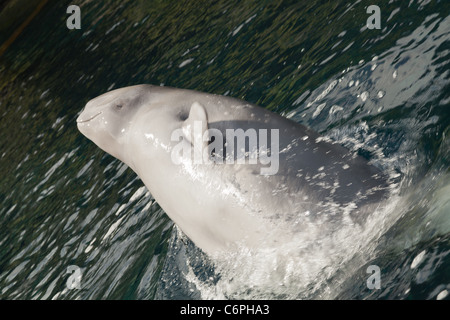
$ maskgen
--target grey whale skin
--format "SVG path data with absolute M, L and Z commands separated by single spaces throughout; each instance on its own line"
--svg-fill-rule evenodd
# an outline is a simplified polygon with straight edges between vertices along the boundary
M 346 148 L 328 141 L 309 128 L 260 107 L 235 98 L 182 89 L 147 85 L 139 85 L 113 90 L 89 101 L 77 119 L 77 125 L 80 132 L 106 152 L 127 164 L 139 176 L 155 199 L 177 226 L 200 248 L 211 255 L 241 247 L 257 248 L 274 247 L 287 240 L 295 232 L 308 232 L 308 225 L 319 224 L 328 233 L 343 223 L 363 223 L 388 195 L 388 177 L 377 168 L 369 164 L 366 159 L 351 153 Z M 212 158 L 202 163 L 195 163 L 189 154 L 179 153 L 174 161 L 174 149 L 177 145 L 192 146 L 193 141 L 202 141 L 192 129 L 194 123 L 201 123 L 201 132 L 216 130 L 226 136 L 227 129 L 253 130 L 270 133 L 274 129 L 278 129 L 277 171 L 273 174 L 261 174 L 263 168 L 268 168 L 268 163 L 219 163 Z M 186 133 L 184 138 L 174 141 L 172 134 L 177 131 Z M 273 141 L 268 137 L 267 148 L 272 152 Z M 211 148 L 212 143 L 205 140 L 203 147 Z M 209 156 L 212 149 L 206 149 Z

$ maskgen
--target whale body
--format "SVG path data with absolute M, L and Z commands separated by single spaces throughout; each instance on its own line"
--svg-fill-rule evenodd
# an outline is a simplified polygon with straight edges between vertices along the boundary
M 337 226 L 341 223 L 362 223 L 388 195 L 388 184 L 386 175 L 362 157 L 354 154 L 342 146 L 325 139 L 313 130 L 261 107 L 235 98 L 182 89 L 147 85 L 139 85 L 113 90 L 89 101 L 77 119 L 79 131 L 106 152 L 127 164 L 141 179 L 160 206 L 181 230 L 200 248 L 211 255 L 244 246 L 252 248 L 275 246 L 295 232 L 306 232 L 311 224 Z

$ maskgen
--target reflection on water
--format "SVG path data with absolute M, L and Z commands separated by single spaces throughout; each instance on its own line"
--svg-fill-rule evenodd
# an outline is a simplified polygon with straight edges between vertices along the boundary
M 208 6 L 199 6 L 198 2 L 140 1 L 78 1 L 82 11 L 82 30 L 68 30 L 65 25 L 67 1 L 49 2 L 2 56 L 0 62 L 0 167 L 3 173 L 0 190 L 0 297 L 4 299 L 115 299 L 272 297 L 289 298 L 401 298 L 448 299 L 450 250 L 449 145 L 449 4 L 441 1 L 381 1 L 382 30 L 366 29 L 366 2 L 243 2 L 218 1 Z M 290 255 L 295 247 L 287 245 L 277 252 L 242 252 L 214 264 L 177 230 L 132 171 L 100 150 L 77 131 L 74 120 L 88 100 L 111 89 L 139 83 L 161 84 L 238 97 L 263 106 L 309 126 L 371 160 L 374 164 L 399 177 L 398 198 L 364 230 L 343 230 L 340 240 Z M 382 271 L 382 290 L 370 290 L 366 288 L 367 265 L 379 265 Z M 78 266 L 82 274 L 79 291 L 66 286 L 71 274 L 68 266 Z

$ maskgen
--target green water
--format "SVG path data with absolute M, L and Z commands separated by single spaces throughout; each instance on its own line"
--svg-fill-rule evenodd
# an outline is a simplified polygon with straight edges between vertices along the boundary
M 0 167 L 3 174 L 0 186 L 0 299 L 90 299 L 251 298 L 434 299 L 450 290 L 450 140 L 450 98 L 449 93 L 450 7 L 447 1 L 377 1 L 381 11 L 381 30 L 365 28 L 369 1 L 135 1 L 61 1 L 48 3 L 0 58 Z M 77 131 L 75 119 L 88 100 L 109 90 L 139 83 L 171 86 L 233 96 L 255 103 L 309 126 L 330 138 L 365 156 L 382 169 L 397 173 L 399 181 L 396 196 L 402 198 L 378 223 L 371 226 L 373 241 L 364 254 L 353 253 L 345 262 L 323 259 L 317 252 L 304 257 L 304 266 L 319 259 L 321 268 L 308 274 L 307 280 L 282 288 L 275 282 L 249 283 L 214 264 L 180 234 L 131 170 L 98 148 Z M 71 3 L 81 7 L 81 30 L 68 30 L 66 9 Z M 381 268 L 381 290 L 371 290 L 366 287 L 367 266 L 374 264 Z M 79 289 L 70 288 L 69 266 L 79 266 L 82 276 Z M 242 261 L 234 271 L 257 269 L 266 262 L 257 260 L 257 264 Z

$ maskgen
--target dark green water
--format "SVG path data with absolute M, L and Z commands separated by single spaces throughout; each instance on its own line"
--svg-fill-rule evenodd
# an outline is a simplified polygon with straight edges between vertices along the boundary
M 424 299 L 450 299 L 450 246 L 450 84 L 450 7 L 447 1 L 376 1 L 381 10 L 381 30 L 366 28 L 368 1 L 214 1 L 62 1 L 48 3 L 0 59 L 0 166 L 2 174 L 0 185 L 0 299 L 88 299 L 253 298 Z M 111 89 L 141 83 L 171 86 L 233 96 L 258 104 L 311 127 L 328 137 L 365 156 L 379 167 L 396 175 L 399 183 L 390 200 L 392 205 L 367 225 L 362 238 L 350 230 L 330 249 L 326 244 L 293 260 L 282 260 L 283 252 L 240 260 L 230 266 L 216 266 L 179 232 L 130 169 L 98 148 L 77 131 L 75 119 L 88 100 Z M 71 3 L 81 6 L 81 30 L 68 30 L 66 9 Z M 378 265 L 381 270 L 381 289 L 370 290 L 366 285 L 368 265 Z M 79 266 L 82 276 L 79 289 L 68 286 L 72 274 L 67 272 L 70 266 Z M 284 269 L 284 278 L 271 277 L 270 270 Z

